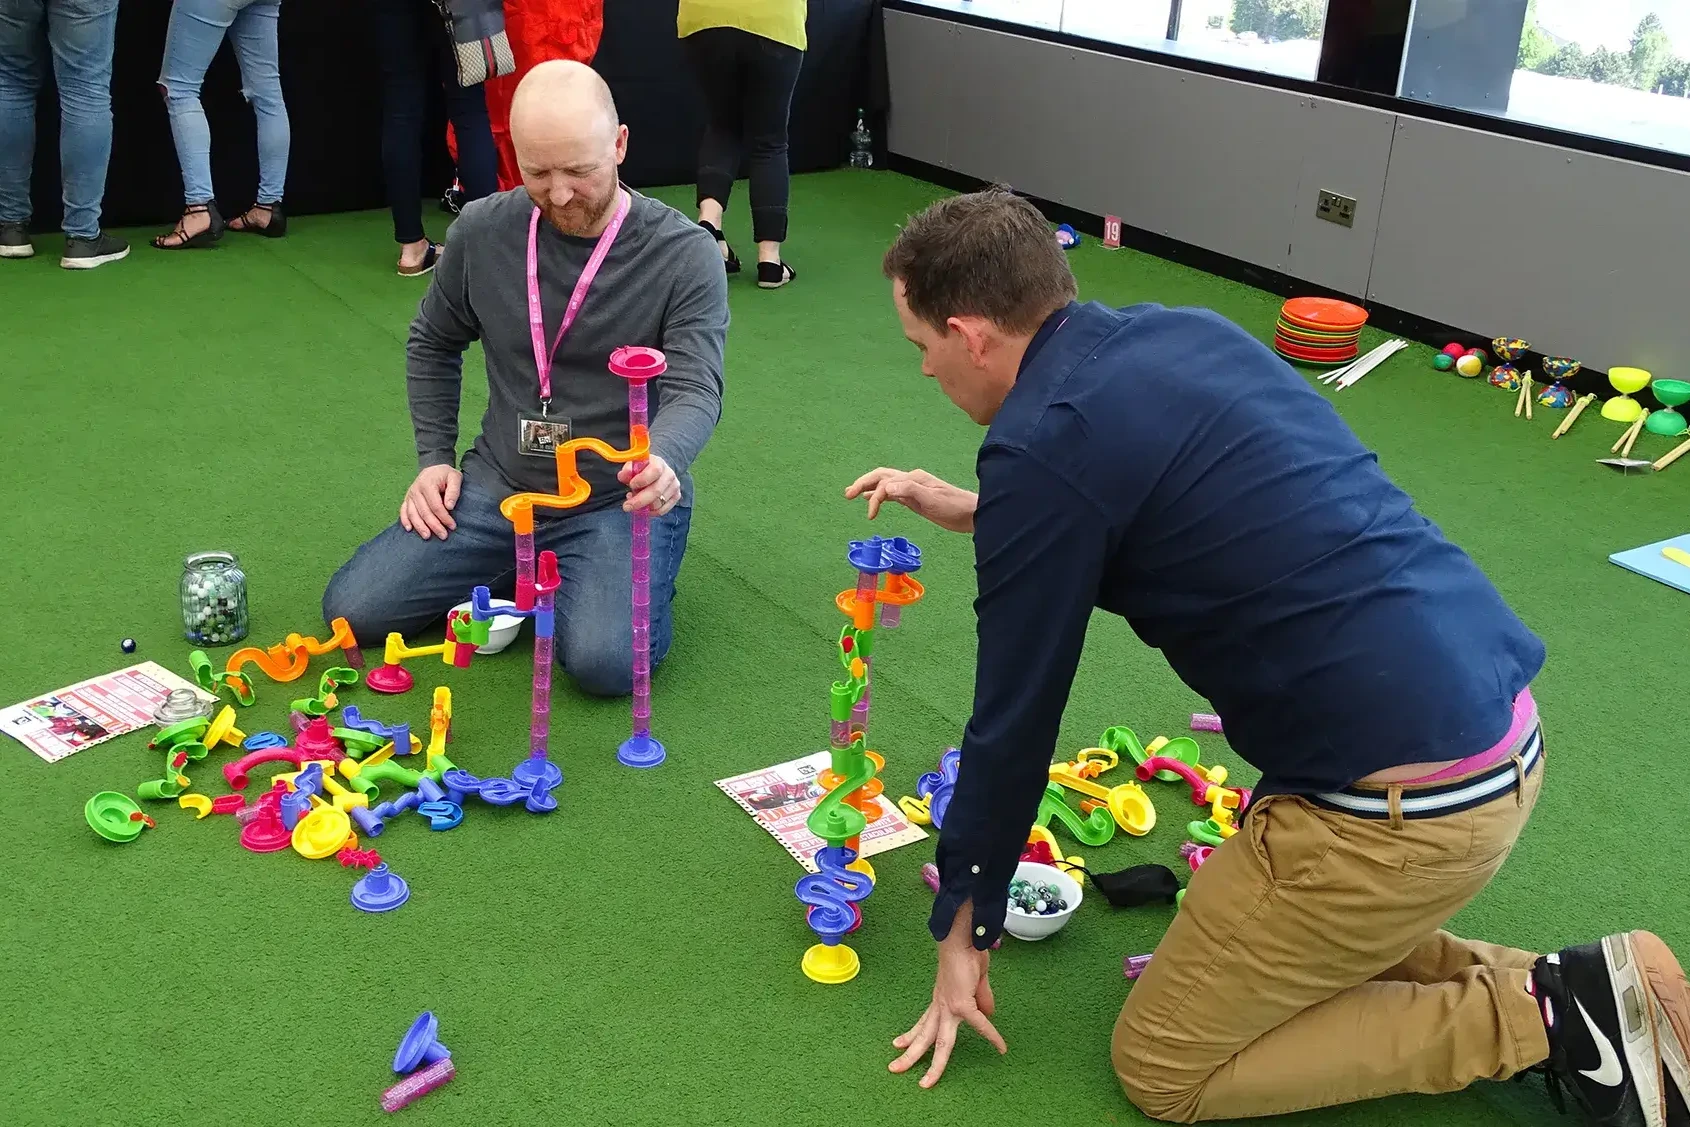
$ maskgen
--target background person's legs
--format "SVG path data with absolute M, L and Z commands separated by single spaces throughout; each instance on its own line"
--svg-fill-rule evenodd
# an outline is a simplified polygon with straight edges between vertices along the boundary
M 791 101 L 803 62 L 803 53 L 790 46 L 759 37 L 749 36 L 741 51 L 744 66 L 742 116 L 748 149 L 750 200 L 754 232 L 761 262 L 780 262 L 780 244 L 787 239 L 790 176 L 788 158 L 788 125 Z
M 699 220 L 720 230 L 740 161 L 743 129 L 740 57 L 741 41 L 751 37 L 732 28 L 711 28 L 694 33 L 682 40 L 703 99 L 706 123 L 698 154 L 697 197 Z M 723 244 L 724 257 L 729 253 Z
M 401 632 L 414 644 L 414 634 L 442 620 L 450 608 L 469 599 L 474 586 L 487 585 L 495 595 L 509 587 L 515 566 L 513 526 L 499 513 L 499 499 L 465 477 L 453 517 L 457 527 L 444 539 L 424 539 L 395 523 L 361 546 L 330 580 L 323 596 L 323 620 L 345 616 L 363 647 L 379 647 L 389 632 Z
M 373 30 L 382 76 L 382 159 L 388 199 L 393 219 L 395 241 L 403 245 L 426 244 L 421 202 L 422 151 L 431 45 L 424 37 L 427 5 L 416 0 L 370 0 Z
M 1180 912 L 1122 1010 L 1111 1047 L 1114 1064 L 1128 1097 L 1149 1116 L 1183 1122 L 1271 1115 L 1407 1092 L 1451 1092 L 1482 1078 L 1504 1079 L 1547 1058 L 1548 1042 L 1536 1004 L 1527 991 L 1529 956 L 1499 955 L 1500 967 L 1478 961 L 1493 951 L 1439 936 L 1438 927 L 1482 889 L 1505 859 L 1537 798 L 1542 766 L 1529 775 L 1521 802 L 1511 793 L 1473 811 L 1401 825 L 1332 814 L 1296 798 L 1270 796 L 1250 812 L 1240 833 L 1215 852 L 1194 876 Z
M 631 517 L 618 506 L 585 514 L 543 521 L 537 526 L 537 549 L 556 552 L 562 583 L 557 594 L 556 656 L 559 663 L 584 693 L 612 698 L 629 694 L 632 688 L 631 636 Z M 653 668 L 666 656 L 673 638 L 672 600 L 690 526 L 690 508 L 678 507 L 650 522 L 650 643 Z
M 98 238 L 112 139 L 111 86 L 118 0 L 49 0 L 47 7 L 48 31 L 61 107 L 61 175 L 63 183 L 64 229 L 68 237 L 84 239 Z
M 442 24 L 438 37 L 437 67 L 444 89 L 446 106 L 457 148 L 457 172 L 465 203 L 493 194 L 498 190 L 498 156 L 491 130 L 483 82 L 467 87 L 459 85 L 456 58 L 450 36 Z
M 27 224 L 32 216 L 30 187 L 35 137 L 35 114 L 37 94 L 43 78 L 46 49 L 44 29 L 45 8 L 43 0 L 15 0 L 0 6 L 0 224 Z M 23 258 L 34 252 L 25 241 L 7 254 L 7 247 L 0 244 L 0 255 Z
M 247 6 L 236 15 L 227 35 L 238 59 L 242 79 L 242 90 L 255 115 L 259 177 L 257 200 L 258 204 L 276 204 L 284 197 L 291 138 L 291 132 L 280 79 L 277 28 L 280 5 L 278 0 L 260 0 Z

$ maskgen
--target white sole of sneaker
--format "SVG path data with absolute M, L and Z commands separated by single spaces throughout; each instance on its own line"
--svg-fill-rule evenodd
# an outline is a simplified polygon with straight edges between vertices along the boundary
M 126 247 L 122 251 L 107 255 L 76 258 L 62 257 L 59 265 L 65 269 L 91 269 L 126 258 L 130 252 L 130 248 Z
M 35 250 L 32 244 L 19 245 L 0 245 L 0 258 L 9 258 L 20 259 L 33 257 Z
M 1667 945 L 1655 935 L 1647 932 L 1633 932 L 1629 938 L 1643 970 L 1643 975 L 1656 1004 L 1656 1033 L 1665 1074 L 1685 1101 L 1690 1104 L 1690 985 L 1681 966 Z
M 1645 1127 L 1664 1127 L 1666 1112 L 1664 1089 L 1665 1072 L 1659 1026 L 1663 1020 L 1662 1007 L 1650 980 L 1659 961 L 1659 951 L 1664 951 L 1673 969 L 1678 965 L 1660 941 L 1645 931 L 1604 937 L 1603 947 L 1620 1027 L 1622 1048 L 1643 1111 Z

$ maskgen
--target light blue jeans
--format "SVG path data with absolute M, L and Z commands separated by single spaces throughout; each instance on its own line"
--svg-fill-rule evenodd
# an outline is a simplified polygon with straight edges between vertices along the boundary
M 210 166 L 210 131 L 200 99 L 202 80 L 226 35 L 233 47 L 242 77 L 242 92 L 255 113 L 259 172 L 257 203 L 276 203 L 283 199 L 291 135 L 279 74 L 277 28 L 280 0 L 175 0 L 169 22 L 159 83 L 165 98 L 183 180 L 185 204 L 200 205 L 215 199 Z
M 68 237 L 97 238 L 112 138 L 110 91 L 118 0 L 0 0 L 0 222 L 27 223 L 31 216 L 30 186 L 36 129 L 35 116 L 37 92 L 44 78 L 46 57 L 50 49 L 60 101 L 60 152 L 64 210 L 63 226 Z

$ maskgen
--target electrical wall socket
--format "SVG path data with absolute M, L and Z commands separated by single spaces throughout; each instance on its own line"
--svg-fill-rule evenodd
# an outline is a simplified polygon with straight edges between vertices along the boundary
M 1357 203 L 1356 199 L 1326 190 L 1320 190 L 1316 213 L 1318 218 L 1347 227 L 1353 227 L 1355 219 Z

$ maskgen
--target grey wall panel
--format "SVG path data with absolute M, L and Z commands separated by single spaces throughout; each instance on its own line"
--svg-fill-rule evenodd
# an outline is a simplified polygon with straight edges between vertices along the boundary
M 1129 224 L 1359 296 L 1366 284 L 1391 135 L 1390 114 L 902 12 L 886 12 L 886 34 L 893 109 L 889 145 L 893 152 L 987 180 L 1003 180 L 1021 190 L 1099 214 L 1119 214 Z M 1324 186 L 1359 198 L 1357 225 L 1349 230 L 1313 219 L 1315 193 Z
M 1690 315 L 1683 282 L 1690 255 L 1690 175 L 1418 119 L 1401 118 L 1395 140 L 1369 296 L 1381 303 L 1485 334 L 1522 336 L 1541 350 L 1573 356 L 1601 370 L 1628 363 L 1681 378 L 1690 364 Z
M 957 114 L 951 103 L 956 94 L 947 60 L 955 57 L 960 24 L 886 11 L 885 42 L 888 70 L 894 91 L 887 123 L 887 147 L 890 152 L 909 155 L 926 154 L 916 158 L 943 168 L 951 168 L 948 144 L 952 118 Z

